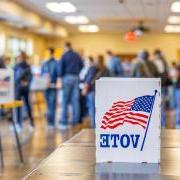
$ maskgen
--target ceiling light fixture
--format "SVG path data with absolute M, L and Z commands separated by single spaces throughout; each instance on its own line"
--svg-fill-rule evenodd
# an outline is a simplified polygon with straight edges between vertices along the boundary
M 168 23 L 171 24 L 180 24 L 180 16 L 170 16 L 168 19 Z
M 65 19 L 65 21 L 71 24 L 86 24 L 90 21 L 89 20 L 86 16 L 66 16 Z
M 54 2 L 47 2 L 46 4 L 46 8 L 53 12 L 58 13 L 71 13 L 76 12 L 76 8 L 72 3 L 68 2 L 60 2 L 62 3 Z
M 171 6 L 171 11 L 174 12 L 180 12 L 180 2 L 178 1 L 174 2 L 173 2 Z
M 166 25 L 164 31 L 168 33 L 180 33 L 180 25 Z
M 96 25 L 81 25 L 78 27 L 79 31 L 83 32 L 87 32 L 94 33 L 99 31 L 99 27 Z

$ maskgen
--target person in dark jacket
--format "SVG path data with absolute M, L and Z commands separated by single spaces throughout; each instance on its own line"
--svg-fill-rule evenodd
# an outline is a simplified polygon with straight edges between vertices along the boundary
M 165 108 L 166 104 L 165 102 L 168 91 L 168 87 L 170 84 L 168 72 L 168 65 L 162 52 L 160 51 L 162 50 L 156 49 L 154 52 L 154 59 L 153 61 L 158 71 L 159 75 L 158 77 L 161 78 L 161 87 L 162 85 L 161 92 L 161 96 L 162 100 L 161 105 L 161 127 L 164 128 L 165 128 L 166 124 L 166 112 Z
M 139 59 L 134 66 L 133 73 L 133 77 L 145 78 L 149 78 L 158 77 L 158 71 L 156 67 L 153 62 L 149 59 L 149 52 L 147 50 L 143 50 L 143 51 L 139 53 L 139 57 L 138 57 Z
M 16 100 L 24 100 L 25 106 L 27 110 L 28 115 L 30 120 L 30 127 L 33 128 L 34 126 L 34 121 L 33 119 L 31 107 L 29 99 L 30 89 L 30 85 L 32 78 L 31 68 L 29 64 L 27 62 L 28 57 L 27 57 L 26 53 L 22 51 L 20 54 L 19 58 L 18 56 L 18 61 L 14 68 L 15 87 L 15 96 Z M 23 118 L 22 113 L 22 108 L 18 108 L 17 111 L 17 118 L 18 128 L 22 129 L 22 122 Z
M 104 57 L 101 55 L 99 55 L 97 59 L 97 60 L 96 64 L 91 66 L 88 71 L 87 75 L 85 79 L 85 83 L 83 92 L 83 95 L 86 95 L 87 106 L 90 119 L 90 124 L 91 128 L 95 128 L 95 80 L 99 79 L 101 77 L 109 77 L 111 75 L 110 71 L 106 68 L 104 60 Z
M 59 62 L 59 66 L 57 66 L 58 72 L 58 74 L 61 80 L 62 84 L 62 108 L 60 124 L 59 129 L 64 130 L 67 128 L 68 122 L 68 105 L 70 104 L 72 107 L 72 121 L 71 121 L 73 126 L 77 125 L 77 124 L 79 120 L 80 116 L 79 91 L 79 74 L 81 70 L 83 67 L 83 62 L 79 54 L 74 51 L 71 45 L 72 44 L 68 42 L 66 43 L 65 44 L 65 52 Z
M 45 77 L 47 89 L 45 91 L 45 96 L 47 107 L 47 117 L 48 127 L 50 128 L 54 128 L 55 126 L 56 108 L 57 91 L 56 90 L 57 72 L 56 70 L 57 66 L 57 62 L 54 57 L 54 50 L 53 48 L 49 48 L 48 50 L 49 54 L 49 58 L 42 66 L 41 75 Z
M 176 120 L 176 128 L 180 129 L 180 65 L 177 66 L 177 71 L 178 77 L 176 85 L 176 101 L 177 105 Z

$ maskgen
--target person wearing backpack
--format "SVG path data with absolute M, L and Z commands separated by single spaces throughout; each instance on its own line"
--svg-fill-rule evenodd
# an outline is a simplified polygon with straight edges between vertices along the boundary
M 31 68 L 27 61 L 28 58 L 25 52 L 21 51 L 21 52 L 18 58 L 18 61 L 14 68 L 14 72 L 15 88 L 15 96 L 16 100 L 23 100 L 25 104 L 26 110 L 27 108 L 27 113 L 29 117 L 30 121 L 30 128 L 33 129 L 34 125 L 34 119 L 33 119 L 31 107 L 29 99 L 30 91 L 30 85 L 32 78 Z M 20 131 L 22 128 L 22 123 L 23 119 L 22 112 L 22 108 L 17 108 L 17 129 Z
M 156 67 L 153 63 L 149 58 L 149 52 L 145 50 L 143 51 L 138 55 L 139 57 L 139 59 L 134 66 L 133 73 L 133 77 L 147 78 L 151 78 L 159 76 L 158 75 L 158 71 Z

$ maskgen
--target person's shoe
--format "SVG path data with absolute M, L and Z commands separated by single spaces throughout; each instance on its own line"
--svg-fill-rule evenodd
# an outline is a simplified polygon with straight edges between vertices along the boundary
M 68 128 L 68 126 L 66 125 L 61 124 L 57 126 L 57 129 L 62 130 L 67 130 Z

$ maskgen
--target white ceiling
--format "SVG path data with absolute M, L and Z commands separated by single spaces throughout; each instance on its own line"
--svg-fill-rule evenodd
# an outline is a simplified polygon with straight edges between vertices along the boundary
M 68 1 L 72 3 L 77 7 L 78 11 L 72 15 L 85 15 L 90 19 L 90 23 L 99 25 L 101 31 L 107 31 L 120 32 L 129 30 L 133 27 L 137 25 L 138 20 L 145 20 L 145 25 L 151 28 L 152 31 L 163 31 L 164 27 L 167 22 L 167 18 L 170 14 L 170 8 L 171 4 L 175 0 L 124 0 L 124 4 L 119 4 L 119 0 L 63 0 L 63 1 Z M 62 14 L 54 13 L 48 10 L 45 6 L 46 2 L 52 2 L 56 1 L 58 2 L 62 2 L 62 0 L 16 0 L 21 4 L 50 19 L 58 22 L 64 25 L 72 32 L 77 30 L 77 25 L 70 25 L 64 22 L 64 18 L 66 14 Z

